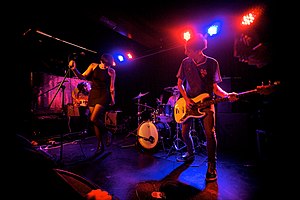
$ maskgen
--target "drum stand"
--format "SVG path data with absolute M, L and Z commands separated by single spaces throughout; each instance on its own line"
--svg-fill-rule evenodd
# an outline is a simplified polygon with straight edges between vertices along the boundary
M 200 148 L 207 146 L 204 143 L 204 141 L 200 140 L 199 135 L 201 133 L 197 133 L 196 129 L 195 122 L 196 119 L 194 117 L 193 120 L 192 126 L 190 132 L 191 137 L 192 135 L 192 139 L 194 144 L 194 148 L 197 149 L 197 148 L 202 149 Z M 205 131 L 201 120 L 199 119 L 198 121 L 201 129 L 204 135 L 204 131 Z
M 169 157 L 172 152 L 173 148 L 177 151 L 182 151 L 182 149 L 186 147 L 186 145 L 184 141 L 179 138 L 179 125 L 177 122 L 176 127 L 176 134 L 175 138 L 173 142 L 173 144 L 168 153 L 166 157 L 166 158 Z M 194 143 L 195 146 L 194 147 L 196 150 L 197 148 L 201 149 L 201 147 L 206 146 L 204 142 L 202 140 L 201 142 L 198 136 L 197 137 L 197 132 L 195 128 L 196 128 L 195 124 L 195 120 L 196 120 L 194 117 L 191 128 L 190 129 L 190 134 Z M 201 128 L 204 132 L 204 129 L 201 121 L 199 121 Z
M 179 137 L 180 129 L 179 123 L 176 123 L 176 133 L 175 138 L 172 145 L 167 154 L 166 157 L 167 159 L 171 154 L 173 149 L 177 150 L 175 151 L 180 151 L 187 146 L 186 145 Z

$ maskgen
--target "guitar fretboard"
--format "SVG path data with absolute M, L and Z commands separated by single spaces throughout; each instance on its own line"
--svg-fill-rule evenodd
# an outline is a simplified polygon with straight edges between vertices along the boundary
M 203 102 L 199 102 L 197 103 L 197 107 L 202 108 L 206 107 L 212 104 L 217 104 L 217 103 L 229 101 L 229 98 L 227 97 L 223 97 L 225 98 L 217 98 L 209 100 Z M 243 92 L 238 93 L 237 97 L 238 96 L 239 97 L 254 93 L 258 92 L 257 91 L 257 89 L 252 89 L 254 90 L 251 90 Z

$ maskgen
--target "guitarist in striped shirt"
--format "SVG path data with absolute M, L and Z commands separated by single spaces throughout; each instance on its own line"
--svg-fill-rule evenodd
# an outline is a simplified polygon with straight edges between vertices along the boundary
M 177 85 L 180 93 L 185 102 L 186 109 L 191 109 L 197 104 L 192 100 L 196 97 L 204 93 L 209 94 L 209 99 L 216 95 L 220 97 L 228 97 L 230 102 L 238 100 L 236 92 L 229 93 L 223 90 L 218 84 L 222 81 L 220 73 L 219 65 L 217 60 L 204 54 L 203 52 L 207 47 L 207 40 L 202 34 L 198 34 L 186 41 L 185 48 L 185 54 L 187 57 L 183 59 L 176 76 L 177 78 Z M 215 181 L 217 178 L 216 164 L 217 158 L 217 141 L 215 129 L 215 110 L 214 103 L 201 110 L 206 114 L 202 117 L 207 145 L 208 166 L 206 176 L 206 181 Z M 182 137 L 187 147 L 187 152 L 177 159 L 178 162 L 184 162 L 193 161 L 195 152 L 193 141 L 189 131 L 192 124 L 192 117 L 182 122 Z

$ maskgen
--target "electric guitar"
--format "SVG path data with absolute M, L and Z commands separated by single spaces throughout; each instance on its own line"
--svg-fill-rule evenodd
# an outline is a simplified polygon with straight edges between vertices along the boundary
M 200 118 L 204 117 L 205 113 L 201 111 L 202 109 L 207 107 L 212 104 L 216 104 L 216 103 L 229 101 L 229 97 L 221 98 L 217 98 L 209 100 L 205 100 L 208 99 L 210 95 L 207 93 L 203 93 L 192 99 L 195 103 L 195 104 L 191 109 L 187 109 L 185 100 L 182 97 L 176 101 L 174 108 L 174 114 L 175 120 L 177 123 L 181 123 L 185 122 L 188 118 Z M 259 86 L 255 89 L 239 93 L 238 92 L 238 97 L 240 97 L 248 94 L 257 93 L 265 95 L 269 94 L 274 91 L 274 86 L 281 84 L 278 81 L 273 84 Z

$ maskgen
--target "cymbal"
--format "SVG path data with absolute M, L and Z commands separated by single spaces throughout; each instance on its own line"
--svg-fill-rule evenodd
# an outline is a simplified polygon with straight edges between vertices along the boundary
M 143 106 L 147 108 L 155 110 L 154 108 L 145 104 L 142 104 L 136 103 L 136 105 L 141 106 Z
M 179 92 L 178 86 L 173 86 L 175 87 L 168 87 L 164 88 L 165 91 L 173 93 L 174 92 Z
M 148 94 L 150 92 L 142 93 L 140 92 L 138 96 L 137 96 L 132 99 L 138 99 Z

